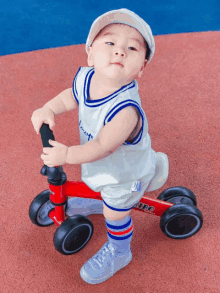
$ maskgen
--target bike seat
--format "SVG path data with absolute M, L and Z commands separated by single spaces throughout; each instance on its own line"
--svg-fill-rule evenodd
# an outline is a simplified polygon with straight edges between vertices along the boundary
M 146 192 L 148 192 L 156 190 L 163 186 L 167 180 L 168 176 L 169 167 L 169 163 L 167 155 L 163 153 L 159 152 L 157 152 L 156 155 L 156 165 L 155 174 L 151 181 L 150 182 L 146 190 Z

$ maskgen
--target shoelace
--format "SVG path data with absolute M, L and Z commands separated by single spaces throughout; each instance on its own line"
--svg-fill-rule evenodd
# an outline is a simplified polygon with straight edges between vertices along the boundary
M 108 244 L 103 247 L 102 248 L 96 255 L 93 259 L 100 267 L 102 267 L 106 257 L 106 255 L 107 257 L 110 252 L 113 258 L 115 255 L 115 248 L 110 244 Z M 113 270 L 113 267 L 112 268 Z

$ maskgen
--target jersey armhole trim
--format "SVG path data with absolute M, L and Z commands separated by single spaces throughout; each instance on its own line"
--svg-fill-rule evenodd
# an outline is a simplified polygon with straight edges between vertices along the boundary
M 73 96 L 78 104 L 79 104 L 78 98 L 78 94 L 76 84 L 79 73 L 82 68 L 83 67 L 79 67 L 79 68 L 74 78 L 72 86 L 72 90 Z
M 140 130 L 137 135 L 133 138 L 133 140 L 129 142 L 129 141 L 126 140 L 123 144 L 124 145 L 134 145 L 138 143 L 141 140 L 143 132 L 144 124 L 144 117 L 143 112 L 138 103 L 132 100 L 128 100 L 122 102 L 117 105 L 109 112 L 104 121 L 104 126 L 113 119 L 114 116 L 120 111 L 125 108 L 129 106 L 132 106 L 136 108 L 139 112 L 141 116 L 142 120 L 142 125 Z

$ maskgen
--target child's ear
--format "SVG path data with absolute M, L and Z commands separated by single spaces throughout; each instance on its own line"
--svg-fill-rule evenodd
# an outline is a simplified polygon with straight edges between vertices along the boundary
M 92 51 L 92 47 L 90 47 L 92 46 L 88 47 L 87 52 L 88 56 L 87 61 L 89 67 L 92 67 L 94 65 L 93 60 Z
M 144 71 L 144 69 L 146 66 L 148 62 L 149 61 L 145 59 L 144 62 L 144 63 L 139 72 L 138 73 L 138 74 L 139 79 L 142 75 Z

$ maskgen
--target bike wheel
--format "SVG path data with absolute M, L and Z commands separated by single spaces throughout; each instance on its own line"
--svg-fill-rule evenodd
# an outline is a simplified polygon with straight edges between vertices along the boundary
M 56 249 L 57 250 L 61 253 L 65 255 L 70 255 L 75 253 L 79 251 L 83 248 L 84 248 L 91 238 L 93 233 L 93 225 L 91 221 L 88 217 L 81 215 L 75 215 L 71 217 L 70 217 L 63 222 L 57 229 L 54 235 L 54 245 Z
M 201 228 L 203 224 L 203 218 L 202 214 L 198 208 L 193 205 L 177 204 L 178 205 L 174 205 L 167 210 L 165 211 L 161 217 L 160 223 L 160 227 L 163 233 L 167 236 L 174 239 L 185 239 L 190 237 L 197 233 Z
M 32 202 L 29 208 L 29 216 L 33 224 L 43 227 L 45 226 L 49 226 L 55 223 L 53 221 L 49 216 L 49 213 L 55 208 L 53 204 L 50 201 L 50 192 L 49 190 L 45 190 L 36 196 Z

